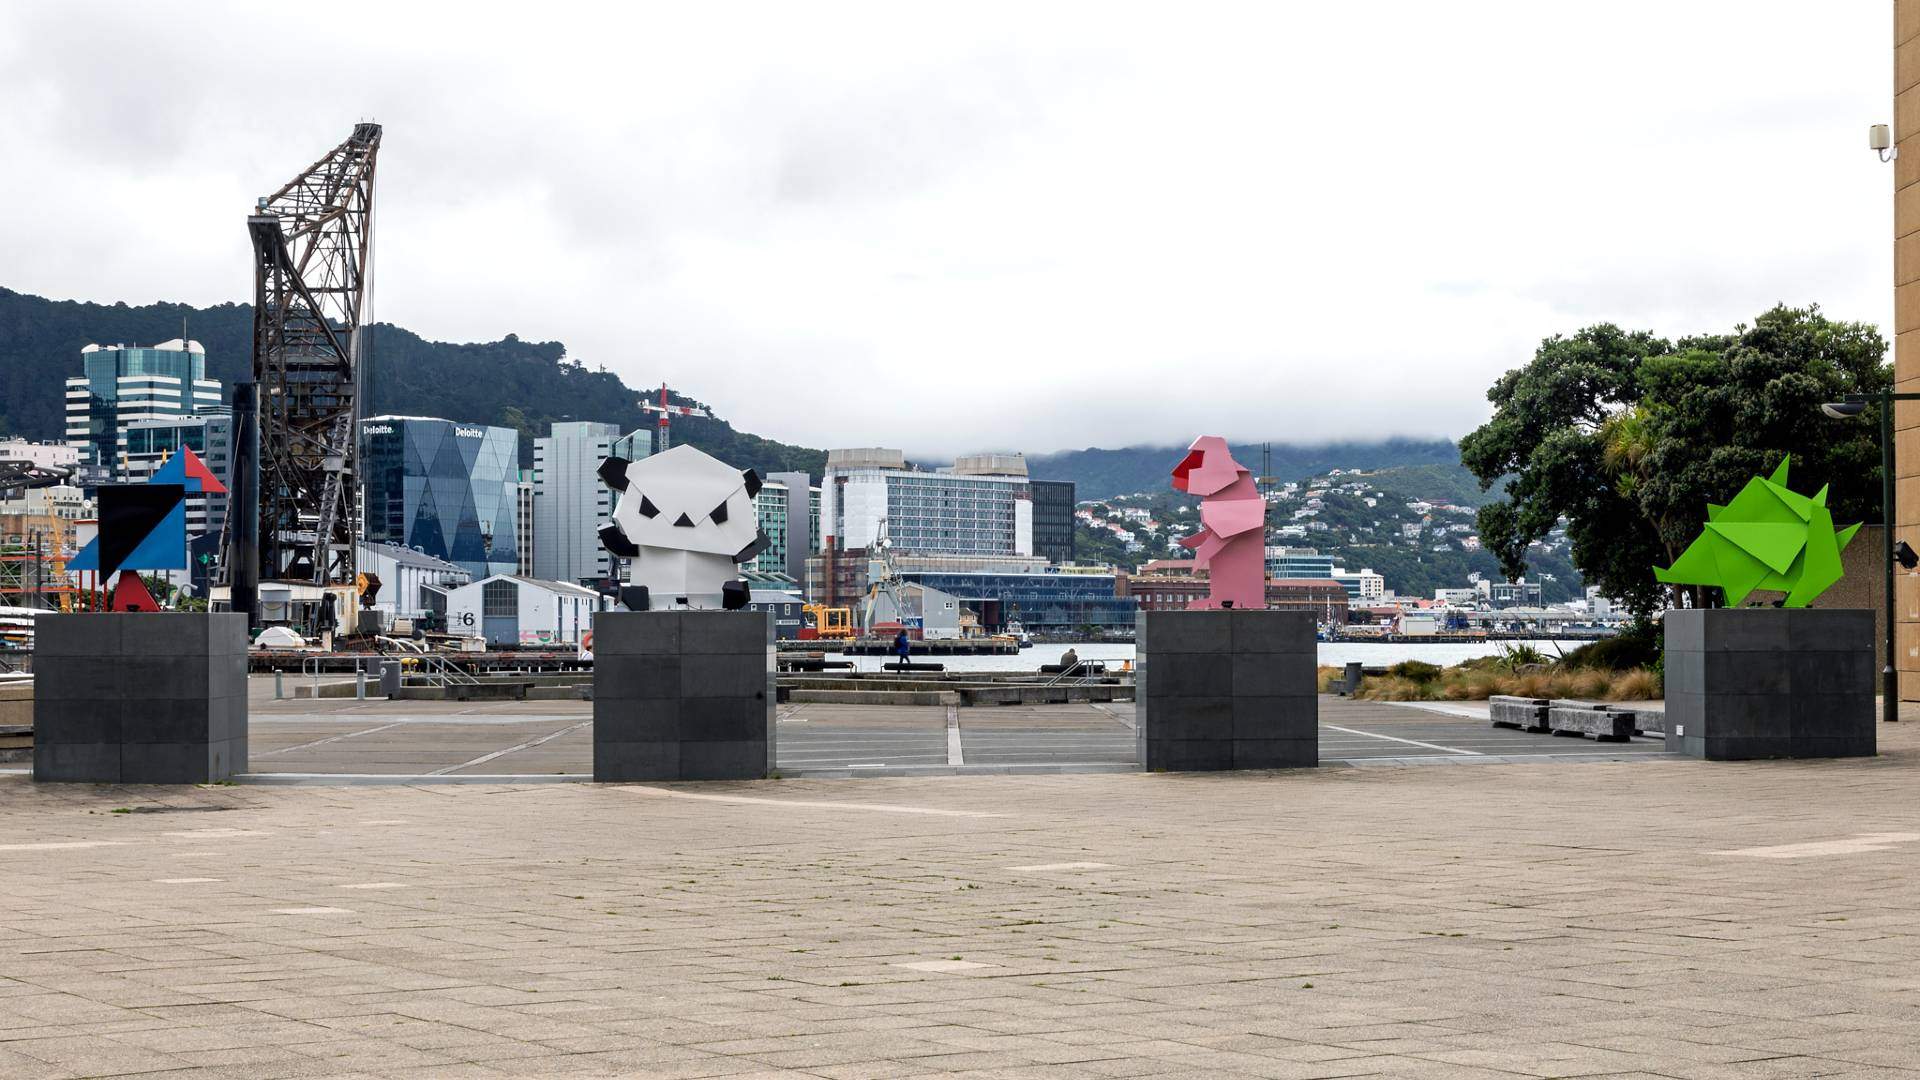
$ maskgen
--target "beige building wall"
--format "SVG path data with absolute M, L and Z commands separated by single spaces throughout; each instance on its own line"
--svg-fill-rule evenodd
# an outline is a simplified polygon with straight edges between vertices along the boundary
M 1894 139 L 1901 152 L 1895 162 L 1895 390 L 1920 393 L 1920 0 L 1894 0 L 1895 81 Z M 1920 402 L 1900 403 L 1895 412 L 1898 521 L 1896 536 L 1920 545 L 1920 430 Z M 1920 574 L 1896 574 L 1897 651 L 1902 700 L 1920 700 Z

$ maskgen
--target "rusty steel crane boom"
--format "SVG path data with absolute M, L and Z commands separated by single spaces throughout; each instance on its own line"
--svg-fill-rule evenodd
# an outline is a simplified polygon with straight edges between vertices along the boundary
M 330 585 L 352 584 L 356 575 L 357 422 L 365 383 L 362 350 L 370 268 L 375 167 L 382 129 L 378 124 L 360 123 L 349 138 L 259 204 L 247 221 L 254 252 L 255 283 L 252 366 L 259 412 L 258 563 L 260 579 Z

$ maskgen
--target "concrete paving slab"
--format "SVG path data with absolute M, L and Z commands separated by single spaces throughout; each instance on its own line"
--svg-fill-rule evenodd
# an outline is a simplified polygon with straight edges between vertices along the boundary
M 1872 760 L 1718 763 L 1648 756 L 1571 768 L 1581 755 L 1415 754 L 1448 765 L 1212 774 L 969 775 L 657 785 L 502 782 L 446 774 L 436 784 L 203 787 L 38 786 L 0 776 L 0 1075 L 330 1076 L 1099 1076 L 1716 1077 L 1911 1076 L 1920 1040 L 1911 1012 L 1920 896 L 1910 873 L 1920 822 L 1908 796 L 1920 779 L 1920 710 L 1909 709 Z M 1334 723 L 1448 746 L 1449 734 L 1353 709 Z M 580 717 L 469 725 L 501 740 Z M 944 740 L 945 717 L 914 729 Z M 851 716 L 850 729 L 903 720 Z

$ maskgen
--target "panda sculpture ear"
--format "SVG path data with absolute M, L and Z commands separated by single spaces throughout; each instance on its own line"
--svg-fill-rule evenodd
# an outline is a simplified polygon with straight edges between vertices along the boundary
M 751 468 L 742 471 L 746 492 L 749 498 L 756 497 L 762 486 L 762 482 L 756 470 Z
M 608 522 L 601 525 L 598 532 L 602 545 L 611 555 L 623 558 L 634 558 L 639 556 L 639 548 L 622 532 L 617 523 Z
M 619 456 L 610 456 L 602 460 L 598 468 L 598 475 L 605 485 L 614 491 L 625 492 L 628 487 L 627 472 L 633 461 Z

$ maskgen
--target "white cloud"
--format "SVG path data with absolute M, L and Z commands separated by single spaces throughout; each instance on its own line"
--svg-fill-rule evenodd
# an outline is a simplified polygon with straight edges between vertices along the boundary
M 387 125 L 381 160 L 377 315 L 437 338 L 555 338 L 642 386 L 669 379 L 750 431 L 813 445 L 891 444 L 922 452 L 1184 441 L 1199 431 L 1274 440 L 1463 432 L 1485 416 L 1484 387 L 1547 335 L 1604 319 L 1672 334 L 1725 329 L 1777 302 L 1821 302 L 1832 315 L 1891 323 L 1890 174 L 1863 146 L 1865 125 L 1890 119 L 1890 23 L 1881 5 L 1424 3 L 1355 5 L 486 5 L 333 5 L 318 24 L 296 9 L 253 6 L 18 4 L 0 10 L 0 201 L 0 284 L 62 298 L 219 302 L 247 295 L 246 208 L 370 116 Z

